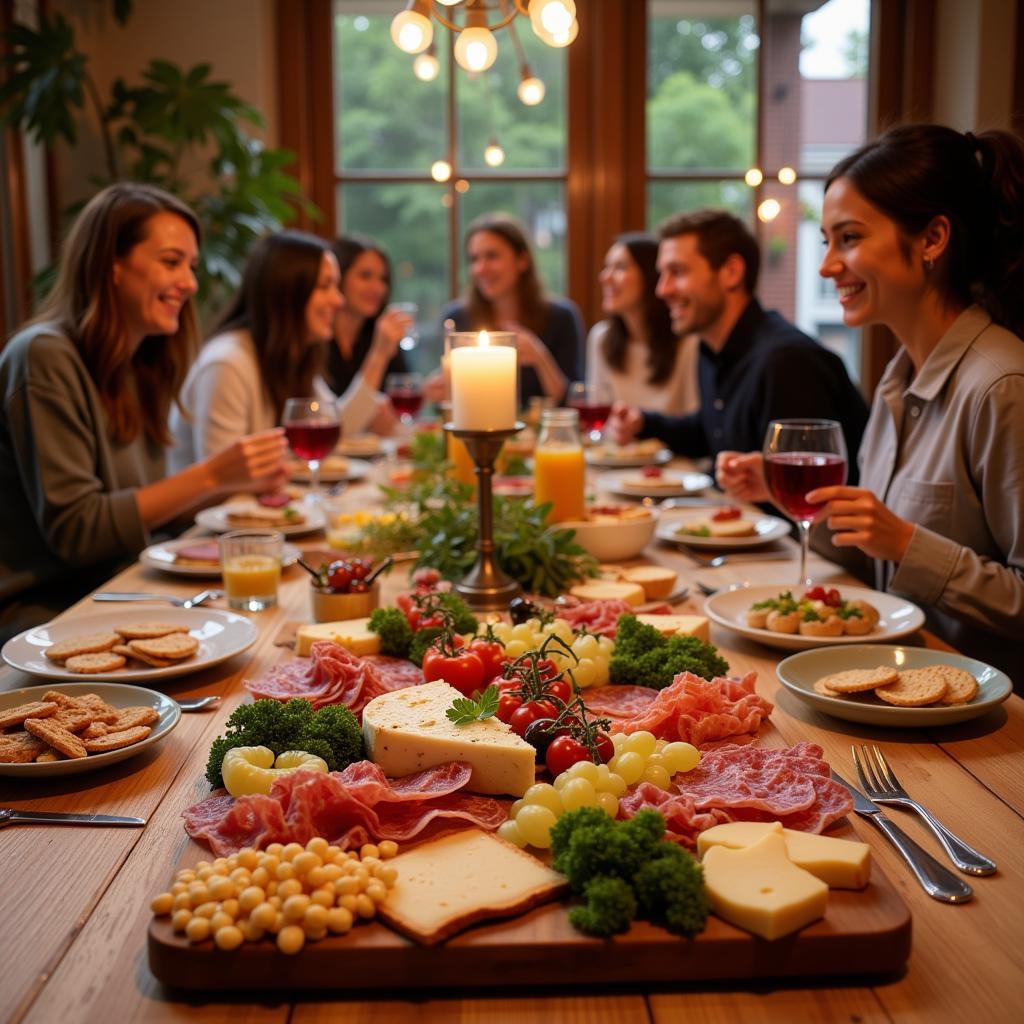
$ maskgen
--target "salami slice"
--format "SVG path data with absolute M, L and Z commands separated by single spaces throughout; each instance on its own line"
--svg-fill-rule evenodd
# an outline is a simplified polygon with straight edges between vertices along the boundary
M 642 714 L 655 699 L 659 691 L 648 687 L 628 685 L 617 685 L 613 684 L 587 689 L 582 692 L 583 699 L 589 711 L 596 717 L 605 717 L 615 721 L 627 721 Z
M 369 665 L 375 670 L 380 682 L 390 690 L 403 689 L 412 686 L 421 685 L 424 681 L 422 669 L 410 661 L 383 655 L 369 655 L 363 657 L 363 661 Z

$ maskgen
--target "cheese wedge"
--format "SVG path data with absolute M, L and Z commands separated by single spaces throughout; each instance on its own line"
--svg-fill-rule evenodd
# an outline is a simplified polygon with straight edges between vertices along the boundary
M 399 777 L 453 761 L 467 762 L 474 769 L 466 789 L 477 793 L 522 796 L 535 781 L 535 749 L 496 717 L 457 726 L 446 717 L 446 712 L 462 694 L 443 680 L 384 694 L 370 701 L 363 710 L 363 734 L 367 757 L 377 763 L 388 777 Z
M 354 654 L 361 656 L 380 654 L 380 636 L 368 628 L 369 617 L 329 622 L 301 625 L 296 632 L 295 654 L 302 656 L 309 656 L 313 643 L 320 641 L 331 641 L 345 647 Z
M 540 903 L 552 899 L 567 887 L 566 879 L 524 851 L 490 833 L 471 828 L 439 838 L 398 854 L 388 863 L 397 871 L 397 879 L 387 898 L 378 908 L 379 916 L 398 931 L 424 944 L 437 943 L 468 926 L 484 919 L 517 915 Z
M 641 622 L 652 626 L 666 636 L 678 634 L 696 637 L 705 643 L 710 643 L 709 621 L 706 617 L 693 615 L 675 615 L 641 614 L 636 617 Z
M 870 848 L 866 843 L 786 829 L 777 822 L 738 822 L 722 824 L 706 830 L 698 836 L 698 856 L 702 857 L 709 848 L 720 845 L 732 849 L 741 849 L 752 845 L 768 834 L 780 834 L 784 838 L 787 855 L 793 864 L 809 872 L 832 888 L 859 889 L 866 886 L 870 877 Z
M 711 846 L 704 855 L 703 866 L 706 887 L 711 908 L 720 918 L 766 939 L 773 940 L 797 930 L 824 915 L 828 894 L 828 885 L 789 861 L 784 836 L 769 832 L 754 844 L 742 849 L 730 849 L 724 846 Z
M 570 594 L 585 601 L 602 600 L 621 600 L 635 606 L 644 603 L 646 597 L 643 587 L 636 583 L 620 581 L 596 581 L 575 585 L 570 590 Z
M 671 594 L 676 582 L 677 574 L 673 571 L 660 566 L 646 565 L 623 570 L 622 581 L 638 584 L 643 588 L 647 600 L 654 600 L 664 598 Z

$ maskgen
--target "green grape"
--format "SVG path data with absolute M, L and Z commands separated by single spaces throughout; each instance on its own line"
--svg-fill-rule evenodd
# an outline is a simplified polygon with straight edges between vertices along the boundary
M 525 847 L 528 844 L 519 827 L 517 821 L 513 820 L 508 820 L 497 828 L 497 835 L 501 838 L 521 848 Z
M 618 797 L 609 792 L 601 792 L 597 794 L 597 806 L 612 818 L 616 817 L 618 812 L 619 802 Z
M 518 639 L 511 639 L 505 642 L 505 656 L 514 660 L 530 649 L 527 641 Z
M 700 760 L 700 754 L 696 747 L 686 742 L 674 742 L 666 745 L 662 756 L 665 764 L 671 774 L 691 771 L 697 766 Z
M 639 781 L 646 767 L 645 759 L 639 754 L 631 750 L 623 753 L 613 760 L 616 762 L 612 769 L 614 773 L 622 777 L 628 787 Z
M 644 761 L 654 753 L 656 744 L 656 738 L 649 732 L 641 731 L 629 735 L 625 743 L 624 750 L 638 754 Z
M 641 781 L 648 782 L 663 790 L 668 790 L 671 786 L 671 778 L 667 770 L 663 766 L 657 765 L 646 767 L 641 777 Z
M 587 778 L 577 777 L 569 780 L 561 790 L 561 799 L 566 811 L 571 811 L 583 807 L 592 807 L 597 806 L 598 796 L 592 783 Z
M 590 761 L 581 761 L 572 765 L 563 773 L 571 778 L 581 778 L 586 780 L 592 785 L 597 783 L 599 776 L 598 766 Z
M 520 802 L 524 805 L 537 805 L 545 807 L 552 811 L 555 815 L 560 815 L 564 809 L 560 794 L 553 786 L 547 783 L 538 783 L 528 789 Z
M 528 844 L 537 848 L 544 849 L 550 847 L 550 830 L 557 820 L 555 815 L 549 808 L 534 804 L 524 805 L 514 820 L 522 836 Z
M 515 801 L 511 806 L 509 810 L 509 817 L 515 818 L 519 811 L 527 802 L 523 797 Z

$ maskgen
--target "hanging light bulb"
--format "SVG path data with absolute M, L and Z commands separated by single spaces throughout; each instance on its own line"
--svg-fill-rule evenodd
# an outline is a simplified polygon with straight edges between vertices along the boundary
M 406 10 L 399 12 L 391 22 L 390 31 L 391 37 L 396 46 L 403 51 L 410 54 L 418 54 L 430 47 L 433 37 L 433 27 L 430 17 L 430 0 L 409 0 Z
M 484 151 L 484 158 L 489 167 L 498 167 L 504 162 L 506 154 L 496 138 L 492 137 Z
M 473 72 L 485 71 L 493 65 L 497 56 L 497 44 L 492 32 L 487 27 L 468 27 L 461 32 L 454 46 L 454 55 L 457 62 L 463 69 Z
M 535 106 L 542 102 L 545 94 L 545 85 L 541 79 L 531 74 L 529 66 L 525 64 L 521 70 L 521 79 L 517 89 L 517 96 L 523 104 L 529 106 Z
M 576 15 L 576 5 L 574 0 L 531 0 L 529 8 L 529 15 L 534 32 L 547 42 L 546 35 L 554 36 L 567 32 Z
M 556 48 L 561 48 L 566 47 L 572 43 L 578 35 L 579 29 L 579 22 L 574 18 L 570 23 L 567 29 L 558 31 L 551 34 L 549 39 L 546 40 L 550 45 Z
M 781 205 L 779 201 L 773 198 L 767 198 L 757 207 L 757 216 L 763 222 L 770 222 L 777 218 L 781 211 Z
M 451 178 L 452 172 L 452 165 L 446 160 L 441 159 L 434 162 L 431 166 L 430 174 L 433 180 L 439 183 L 447 182 Z
M 797 176 L 795 169 L 789 166 L 785 166 L 780 168 L 777 175 L 780 183 L 787 186 L 795 183 Z
M 420 81 L 428 82 L 433 81 L 438 77 L 440 70 L 440 64 L 436 55 L 436 47 L 433 41 L 427 50 L 416 57 L 413 62 L 413 72 Z
M 762 183 L 764 176 L 762 171 L 756 167 L 752 167 L 745 172 L 744 181 L 749 187 L 754 188 Z

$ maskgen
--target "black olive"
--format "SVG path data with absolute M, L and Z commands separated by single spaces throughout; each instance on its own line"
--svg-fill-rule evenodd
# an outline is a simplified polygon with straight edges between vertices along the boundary
M 512 599 L 509 604 L 509 611 L 511 620 L 513 624 L 521 624 L 533 617 L 539 617 L 539 610 L 536 605 L 525 598 L 519 596 Z
M 538 764 L 544 763 L 545 756 L 549 746 L 560 730 L 557 731 L 553 728 L 555 724 L 555 719 L 549 718 L 541 718 L 530 723 L 525 730 L 524 739 L 535 748 L 535 759 Z

